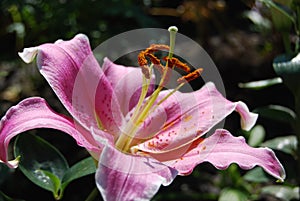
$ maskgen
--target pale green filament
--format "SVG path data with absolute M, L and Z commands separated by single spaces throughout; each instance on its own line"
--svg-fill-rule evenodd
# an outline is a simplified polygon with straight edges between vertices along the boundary
M 138 102 L 134 112 L 131 119 L 133 119 L 127 123 L 129 124 L 125 127 L 125 130 L 121 136 L 117 139 L 116 146 L 117 147 L 122 150 L 126 150 L 125 147 L 127 142 L 134 137 L 134 134 L 138 126 L 136 119 L 138 116 L 142 106 L 144 100 L 145 100 L 149 87 L 151 83 L 151 77 L 150 79 L 146 79 L 146 78 L 143 74 L 143 84 L 141 94 Z M 150 68 L 150 74 L 152 74 L 152 72 L 153 64 L 151 64 L 149 68 Z M 133 122 L 132 124 L 130 123 Z
M 94 111 L 94 115 L 97 123 L 98 128 L 102 130 L 104 130 L 104 128 L 103 124 L 100 119 L 96 112 L 97 111 Z
M 182 83 L 179 85 L 169 93 L 157 103 L 155 105 L 151 110 L 150 113 L 154 111 L 157 107 L 167 99 L 177 91 L 183 86 L 184 86 L 185 83 Z
M 130 147 L 135 134 L 140 124 L 144 122 L 148 115 L 150 111 L 152 111 L 160 104 L 173 94 L 176 91 L 184 85 L 182 83 L 177 87 L 165 97 L 156 104 L 155 108 L 152 108 L 160 92 L 163 88 L 163 84 L 167 76 L 168 68 L 168 60 L 167 60 L 162 77 L 160 81 L 159 85 L 149 98 L 143 107 L 142 106 L 147 94 L 151 79 L 147 79 L 143 75 L 143 85 L 141 95 L 136 108 L 131 119 L 132 119 L 125 128 L 125 130 L 120 136 L 116 142 L 116 147 L 120 150 L 127 152 L 129 152 Z M 172 26 L 168 30 L 170 33 L 170 46 L 169 50 L 168 59 L 172 59 L 174 51 L 176 34 L 178 30 L 177 27 Z M 150 69 L 151 74 L 152 68 L 153 64 L 151 64 Z
M 151 77 L 150 79 L 146 79 L 146 78 L 143 74 L 143 85 L 141 95 L 137 104 L 136 108 L 132 117 L 132 119 L 135 119 L 137 116 L 141 108 L 143 102 L 146 97 L 150 84 L 151 80 Z M 151 64 L 149 68 L 150 68 L 150 75 L 152 74 L 153 64 Z

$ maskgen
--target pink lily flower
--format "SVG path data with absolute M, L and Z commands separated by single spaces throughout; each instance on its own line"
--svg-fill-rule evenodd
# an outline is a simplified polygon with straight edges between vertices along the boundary
M 161 185 L 169 185 L 177 175 L 186 175 L 191 173 L 196 165 L 205 162 L 209 162 L 219 169 L 225 169 L 232 163 L 237 163 L 242 169 L 250 169 L 257 165 L 262 167 L 266 172 L 280 180 L 285 178 L 284 169 L 272 150 L 265 148 L 253 148 L 247 145 L 243 137 L 234 137 L 227 130 L 217 129 L 209 136 L 205 135 L 217 124 L 234 111 L 240 113 L 242 129 L 248 130 L 252 128 L 256 121 L 257 115 L 250 112 L 244 102 L 232 102 L 223 97 L 212 83 L 207 83 L 199 90 L 188 93 L 182 93 L 178 91 L 166 90 L 156 91 L 153 86 L 154 74 L 147 79 L 139 68 L 118 65 L 105 58 L 101 69 L 92 52 L 88 39 L 84 34 L 80 34 L 68 41 L 59 40 L 53 44 L 44 44 L 37 47 L 25 48 L 20 56 L 26 63 L 30 63 L 36 58 L 38 68 L 72 117 L 68 117 L 52 110 L 43 98 L 37 97 L 28 98 L 9 109 L 1 120 L 0 127 L 0 162 L 4 163 L 13 168 L 18 167 L 18 159 L 10 160 L 8 154 L 8 146 L 11 139 L 17 135 L 30 129 L 43 128 L 50 128 L 62 131 L 73 137 L 79 145 L 85 148 L 99 162 L 95 178 L 97 186 L 103 197 L 106 201 L 125 200 L 150 200 L 158 190 Z M 145 109 L 148 103 L 149 109 Z

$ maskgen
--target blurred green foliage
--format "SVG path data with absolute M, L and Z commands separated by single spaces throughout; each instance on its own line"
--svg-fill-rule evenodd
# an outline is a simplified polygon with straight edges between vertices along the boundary
M 3 56 L 17 56 L 13 54 L 14 50 L 21 50 L 24 46 L 41 44 L 45 42 L 54 41 L 60 38 L 70 38 L 80 32 L 88 35 L 94 44 L 98 44 L 102 41 L 116 34 L 133 29 L 144 27 L 151 27 L 159 25 L 156 21 L 151 18 L 141 9 L 144 5 L 143 1 L 125 0 L 102 0 L 98 1 L 92 0 L 75 0 L 71 1 L 63 0 L 48 1 L 36 0 L 3 0 L 0 4 L 0 15 L 1 21 L 0 28 L 0 32 L 2 47 L 0 47 L 1 53 L 7 53 Z M 11 42 L 15 42 L 14 46 Z

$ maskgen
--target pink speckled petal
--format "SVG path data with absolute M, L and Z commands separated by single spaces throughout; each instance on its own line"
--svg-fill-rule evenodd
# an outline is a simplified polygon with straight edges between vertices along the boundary
M 96 121 L 95 115 L 96 113 L 103 127 L 108 130 L 117 133 L 119 125 L 123 118 L 117 101 L 112 88 L 98 64 L 91 50 L 88 38 L 84 34 L 79 34 L 69 41 L 60 40 L 53 44 L 44 44 L 37 47 L 29 48 L 25 48 L 23 52 L 19 54 L 24 61 L 28 62 L 32 61 L 35 55 L 37 55 L 37 64 L 41 73 L 46 79 L 63 104 L 73 117 L 86 128 L 97 127 L 99 122 Z
M 215 87 L 213 83 L 208 83 L 197 91 L 190 93 L 183 93 L 177 92 L 160 105 L 160 109 L 155 112 L 145 121 L 143 127 L 138 131 L 144 135 L 151 128 L 147 125 L 153 125 L 156 123 L 159 130 L 155 136 L 145 142 L 132 147 L 132 152 L 136 152 L 141 151 L 149 153 L 164 153 L 184 146 L 191 143 L 198 138 L 205 134 L 213 127 L 235 110 L 241 115 L 243 128 L 250 129 L 254 124 L 257 118 L 257 114 L 251 113 L 243 102 L 231 102 L 222 96 Z M 161 94 L 165 94 L 168 92 L 164 92 Z M 163 117 L 166 121 L 163 122 Z
M 178 159 L 171 161 L 166 162 L 166 163 L 179 171 L 179 174 L 184 175 L 191 173 L 196 165 L 203 162 L 208 162 L 212 164 L 219 169 L 226 169 L 229 165 L 233 163 L 237 163 L 241 168 L 247 170 L 252 168 L 255 166 L 260 166 L 268 173 L 281 181 L 285 180 L 285 172 L 283 167 L 279 161 L 276 157 L 273 151 L 267 148 L 255 148 L 248 146 L 243 137 L 235 137 L 230 134 L 227 130 L 222 129 L 218 129 L 214 134 L 207 138 L 198 141 L 191 145 L 188 152 L 183 155 Z
M 97 186 L 101 193 L 105 201 L 146 201 L 151 199 L 157 192 L 161 185 L 169 185 L 177 175 L 177 171 L 162 164 L 154 159 L 145 157 L 133 156 L 120 152 L 108 144 L 102 151 L 96 175 L 96 180 Z
M 100 153 L 100 148 L 88 131 L 83 128 L 79 130 L 71 119 L 62 115 L 55 113 L 48 105 L 44 99 L 37 97 L 32 97 L 34 98 L 29 98 L 22 101 L 17 105 L 9 109 L 6 114 L 1 120 L 0 125 L 0 161 L 5 163 L 11 167 L 16 167 L 17 165 L 16 161 L 8 161 L 7 151 L 10 140 L 15 136 L 21 133 L 32 129 L 39 128 L 50 128 L 59 130 L 69 134 L 76 140 L 79 145 L 84 147 L 88 150 L 94 153 Z

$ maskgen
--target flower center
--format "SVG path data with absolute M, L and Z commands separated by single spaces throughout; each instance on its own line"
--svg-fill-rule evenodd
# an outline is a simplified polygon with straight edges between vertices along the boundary
M 159 44 L 153 44 L 148 48 L 140 53 L 138 56 L 138 62 L 141 68 L 143 75 L 143 84 L 141 94 L 138 102 L 135 108 L 131 118 L 127 123 L 118 139 L 115 144 L 117 148 L 121 151 L 126 152 L 130 152 L 130 147 L 134 145 L 137 141 L 141 142 L 141 139 L 135 139 L 135 135 L 140 126 L 145 120 L 151 112 L 152 112 L 162 103 L 167 99 L 174 93 L 180 89 L 184 84 L 199 77 L 202 71 L 202 68 L 196 70 L 190 73 L 190 69 L 188 65 L 173 57 L 175 44 L 175 39 L 178 28 L 173 26 L 168 29 L 170 33 L 170 46 Z M 179 85 L 159 101 L 155 102 L 157 99 L 159 94 L 168 82 L 172 71 L 175 67 L 180 69 L 184 71 L 188 74 L 178 79 L 177 81 Z M 147 94 L 149 87 L 151 83 L 151 76 L 153 72 L 153 67 L 157 69 L 161 73 L 161 78 L 158 86 L 151 96 L 146 99 Z M 169 51 L 168 56 L 163 58 L 165 62 L 165 66 L 162 65 L 160 60 L 153 54 L 158 51 Z M 148 66 L 148 60 L 152 62 Z

